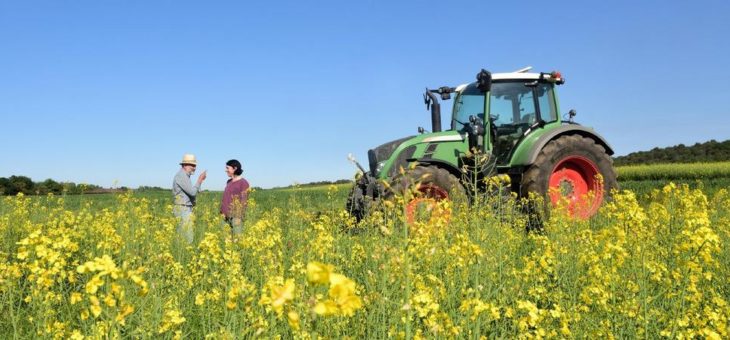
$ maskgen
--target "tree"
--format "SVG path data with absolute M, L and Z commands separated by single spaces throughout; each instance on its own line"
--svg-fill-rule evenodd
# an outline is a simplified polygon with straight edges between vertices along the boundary
M 62 192 L 69 194 L 75 194 L 79 193 L 77 191 L 76 184 L 72 182 L 64 182 L 62 183 L 61 183 L 63 190 L 62 188 Z
M 625 156 L 616 157 L 613 164 L 617 166 L 640 164 L 675 163 L 678 162 L 684 163 L 703 162 L 718 162 L 730 160 L 730 140 L 718 142 L 714 139 L 704 143 L 696 143 L 690 146 L 679 144 L 671 147 L 663 148 L 656 147 L 648 151 L 643 151 L 631 153 Z
M 63 190 L 63 188 L 61 184 L 49 178 L 42 182 L 37 184 L 36 187 L 36 191 L 40 194 L 54 193 L 55 194 L 61 194 Z
M 32 180 L 28 177 L 24 176 L 11 176 L 9 179 L 11 190 L 8 194 L 14 195 L 20 193 L 26 194 L 30 194 L 34 193 L 34 184 Z
M 9 179 L 4 177 L 0 177 L 0 195 L 4 195 L 8 193 L 10 189 L 10 183 Z

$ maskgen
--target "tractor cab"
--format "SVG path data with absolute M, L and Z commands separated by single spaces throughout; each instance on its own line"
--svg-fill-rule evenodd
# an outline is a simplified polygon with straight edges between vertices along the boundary
M 554 91 L 555 85 L 564 83 L 559 73 L 545 74 L 517 72 L 514 73 L 498 73 L 491 75 L 491 83 L 488 92 L 484 92 L 479 87 L 478 82 L 461 85 L 455 89 L 456 96 L 454 102 L 452 111 L 451 130 L 467 133 L 472 129 L 471 121 L 480 122 L 489 133 L 479 147 L 483 151 L 492 153 L 497 159 L 497 165 L 508 165 L 516 146 L 525 136 L 549 123 L 559 122 L 558 105 Z M 485 119 L 485 110 L 489 119 Z

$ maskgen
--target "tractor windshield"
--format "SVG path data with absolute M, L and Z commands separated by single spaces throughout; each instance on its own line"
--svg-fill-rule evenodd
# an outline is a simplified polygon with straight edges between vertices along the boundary
M 458 94 L 454 102 L 453 113 L 451 124 L 451 130 L 461 131 L 469 121 L 469 117 L 472 115 L 484 120 L 484 93 L 480 92 L 474 83 L 468 85 L 465 89 Z

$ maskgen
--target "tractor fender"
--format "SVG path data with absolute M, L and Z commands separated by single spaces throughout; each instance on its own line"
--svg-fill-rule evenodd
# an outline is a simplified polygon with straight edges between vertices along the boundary
M 591 128 L 575 124 L 568 124 L 557 128 L 539 137 L 534 143 L 526 158 L 526 162 L 520 162 L 521 165 L 529 165 L 534 163 L 542 149 L 551 141 L 565 135 L 572 135 L 576 134 L 585 137 L 593 139 L 598 144 L 604 148 L 609 156 L 615 154 L 612 148 L 606 140 L 594 130 Z
M 415 160 L 417 165 L 430 166 L 435 166 L 444 169 L 453 175 L 457 178 L 461 178 L 461 172 L 459 168 L 448 162 L 437 159 L 427 158 L 420 158 Z

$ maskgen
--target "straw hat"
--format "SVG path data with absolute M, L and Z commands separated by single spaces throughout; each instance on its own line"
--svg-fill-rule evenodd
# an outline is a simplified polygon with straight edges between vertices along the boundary
M 197 165 L 197 162 L 195 156 L 192 154 L 185 154 L 180 164 L 181 165 L 189 164 L 192 165 Z

